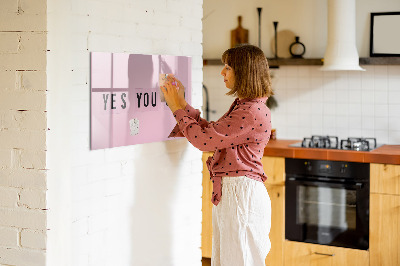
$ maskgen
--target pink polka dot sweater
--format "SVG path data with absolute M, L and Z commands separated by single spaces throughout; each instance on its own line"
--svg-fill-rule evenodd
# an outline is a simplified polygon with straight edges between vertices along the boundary
M 200 111 L 195 109 L 188 104 L 184 110 L 180 109 L 173 113 L 178 123 L 172 131 L 169 137 L 180 137 L 185 136 L 191 144 L 202 151 L 215 151 L 213 156 L 208 158 L 207 163 L 213 185 L 213 193 L 211 201 L 214 205 L 218 205 L 222 197 L 221 181 L 224 176 L 245 176 L 263 182 L 267 179 L 261 163 L 264 150 L 270 138 L 271 122 L 270 111 L 265 103 L 268 97 L 263 98 L 235 100 L 228 111 L 217 122 L 209 122 L 200 117 Z

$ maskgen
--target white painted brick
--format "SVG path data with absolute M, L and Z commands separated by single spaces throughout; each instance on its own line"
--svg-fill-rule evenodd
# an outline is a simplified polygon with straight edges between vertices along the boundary
M 14 228 L 0 227 L 0 246 L 15 247 L 19 246 L 18 245 L 19 233 L 18 229 Z M 1 259 L 0 262 L 1 264 Z
M 25 90 L 41 91 L 45 91 L 47 86 L 46 82 L 46 72 L 44 71 L 16 71 L 16 89 Z
M 18 198 L 18 190 L 14 188 L 4 187 L 0 187 L 0 207 L 4 207 L 13 208 L 17 206 Z
M 45 169 L 46 167 L 46 151 L 29 150 L 25 149 L 21 151 L 21 167 L 28 169 Z
M 47 1 L 41 0 L 33 2 L 28 0 L 19 0 L 20 4 L 20 8 L 23 10 L 23 14 L 46 14 L 47 8 Z
M 46 144 L 46 131 L 20 131 L 12 129 L 7 130 L 0 130 L 0 139 L 5 140 L 0 143 L 0 148 L 4 149 L 10 149 L 14 148 L 19 149 L 26 149 L 39 150 L 44 148 Z
M 198 18 L 190 16 L 182 16 L 180 23 L 180 26 L 186 28 L 193 30 L 200 30 L 201 32 L 202 26 L 202 21 Z
M 11 151 L 8 149 L 1 149 L 0 152 L 0 169 L 9 168 L 11 167 Z
M 10 209 L 0 208 L 0 226 L 11 226 L 15 227 L 24 228 L 44 230 L 46 229 L 46 212 L 41 210 L 27 210 L 23 208 Z
M 22 265 L 37 266 L 41 266 L 46 265 L 46 260 L 45 253 L 41 251 L 31 250 L 16 248 L 0 247 L 0 253 L 1 263 L 2 263 L 8 266 L 11 265 Z
M 18 1 L 10 0 L 2 0 L 1 5 L 0 14 L 3 15 L 9 13 L 14 13 L 18 11 Z
M 21 129 L 42 130 L 46 130 L 47 122 L 47 118 L 46 120 L 47 113 L 38 111 L 26 111 L 8 110 L 0 111 L 0 115 L 2 122 L 1 128 L 13 129 Z
M 16 78 L 15 71 L 2 71 L 0 68 L 0 81 L 1 79 L 0 86 L 0 90 L 5 90 L 3 89 L 9 90 L 14 89 L 16 84 Z
M 4 110 L 4 109 L 19 110 L 28 110 L 45 111 L 46 107 L 46 95 L 44 92 L 24 91 L 17 91 L 0 91 L 0 108 Z
M 6 186 L 18 188 L 46 189 L 46 170 L 26 169 L 8 169 L 4 170 L 0 169 L 0 186 Z
M 46 51 L 41 51 L 39 52 L 26 53 L 12 54 L 0 54 L 0 71 L 7 70 L 40 70 L 45 71 L 46 67 Z
M 0 54 L 14 54 L 19 52 L 19 46 L 20 34 L 15 32 L 0 32 L 0 41 L 1 39 L 0 46 Z
M 18 14 L 16 12 L 1 14 L 2 19 L 0 21 L 0 31 L 46 31 L 46 14 Z M 39 2 L 38 0 L 34 3 Z
M 34 209 L 45 209 L 46 207 L 46 191 L 44 190 L 40 190 L 22 189 L 20 193 L 20 200 L 19 202 L 20 206 L 29 207 L 27 208 Z
M 88 219 L 88 234 L 92 234 L 95 232 L 107 230 L 107 226 L 108 228 L 110 225 L 108 222 L 108 218 L 110 214 L 111 213 L 105 212 L 101 212 L 103 213 L 98 213 L 90 216 Z
M 38 249 L 46 249 L 46 231 L 34 230 L 23 229 L 21 232 L 21 245 L 22 247 Z

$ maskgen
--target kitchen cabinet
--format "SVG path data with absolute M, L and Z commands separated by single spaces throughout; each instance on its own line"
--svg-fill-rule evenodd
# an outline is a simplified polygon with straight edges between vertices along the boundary
M 380 164 L 370 164 L 371 174 L 370 173 L 371 184 L 370 207 L 370 266 L 381 266 L 400 265 L 400 183 L 400 165 Z
M 212 191 L 212 183 L 210 180 L 210 175 L 206 163 L 208 157 L 214 154 L 211 152 L 204 152 L 202 156 L 203 166 L 203 179 L 202 184 L 203 188 L 202 197 L 202 233 L 201 238 L 202 246 L 202 257 L 211 258 L 212 252 L 212 207 L 213 205 L 211 201 Z
M 347 266 L 364 266 L 369 265 L 369 255 L 368 251 L 345 248 L 321 245 L 289 241 L 285 241 L 284 246 L 284 250 L 285 256 L 284 265 L 287 266 L 336 266 L 340 265 Z
M 394 195 L 400 195 L 400 165 L 384 164 L 378 164 L 370 163 L 370 189 L 371 193 L 389 194 Z
M 285 232 L 284 222 L 285 214 L 285 186 L 284 188 L 285 180 L 285 159 L 282 157 L 270 157 L 264 156 L 262 159 L 263 168 L 268 178 L 265 183 L 271 202 L 271 228 L 269 236 L 271 243 L 271 249 L 266 259 L 266 266 L 270 266 L 283 265 L 284 236 Z
M 266 265 L 269 266 L 283 265 L 283 261 L 284 225 L 284 182 L 285 178 L 284 171 L 285 166 L 284 165 L 285 161 L 283 157 L 263 157 L 262 161 L 265 173 L 269 177 L 265 183 L 266 187 L 271 200 L 272 210 L 272 216 L 270 238 L 272 246 L 270 251 L 266 259 Z M 203 183 L 202 206 L 202 257 L 210 258 L 212 254 L 212 205 L 211 201 L 212 189 L 212 184 L 210 181 L 210 176 L 206 165 L 206 161 L 209 156 L 213 156 L 211 152 L 205 152 L 203 155 Z

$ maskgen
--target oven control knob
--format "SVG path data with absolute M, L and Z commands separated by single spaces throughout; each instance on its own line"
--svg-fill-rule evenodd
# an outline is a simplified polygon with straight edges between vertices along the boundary
M 347 164 L 342 164 L 340 171 L 341 174 L 344 174 L 345 173 L 347 168 Z
M 311 162 L 305 162 L 305 166 L 307 171 L 311 171 L 312 169 Z

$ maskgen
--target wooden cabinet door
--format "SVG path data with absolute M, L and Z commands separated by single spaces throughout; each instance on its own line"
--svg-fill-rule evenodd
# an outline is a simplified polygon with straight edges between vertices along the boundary
M 374 164 L 370 163 L 370 189 L 371 193 L 379 193 L 396 195 L 400 195 L 400 165 L 380 164 Z
M 287 266 L 369 266 L 369 255 L 368 251 L 344 248 L 329 246 L 311 244 L 291 241 L 285 241 L 285 260 L 284 265 Z
M 203 179 L 202 184 L 203 188 L 202 197 L 202 233 L 201 237 L 202 247 L 202 257 L 211 258 L 212 250 L 212 207 L 213 205 L 211 201 L 212 191 L 212 184 L 210 180 L 210 175 L 207 167 L 206 162 L 209 156 L 212 156 L 213 153 L 209 152 L 204 152 L 202 157 L 203 165 Z
M 261 163 L 262 161 L 264 171 L 268 178 L 267 179 L 265 183 L 267 184 L 280 185 L 284 185 L 285 183 L 285 158 L 281 157 L 277 157 L 263 156 Z
M 391 266 L 400 265 L 400 196 L 394 195 L 371 194 L 370 199 L 370 256 L 371 266 Z
M 284 186 L 277 186 L 265 184 L 271 201 L 271 206 L 272 210 L 271 215 L 271 230 L 269 236 L 271 243 L 271 249 L 268 254 L 266 258 L 266 266 L 276 266 L 283 265 L 284 236 L 285 232 L 285 225 L 284 221 L 285 215 L 284 209 L 285 211 L 285 196 L 284 192 L 285 192 Z

